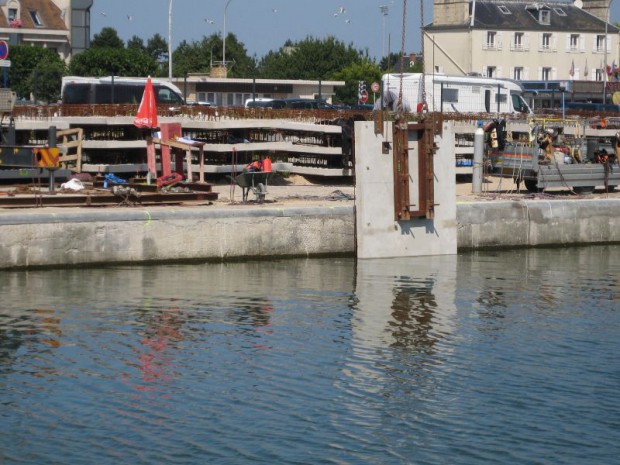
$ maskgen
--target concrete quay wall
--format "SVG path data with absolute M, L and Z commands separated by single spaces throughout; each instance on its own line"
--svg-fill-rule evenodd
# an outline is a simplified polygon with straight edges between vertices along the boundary
M 578 200 L 543 200 L 472 202 L 457 205 L 458 243 L 458 250 L 507 247 L 564 246 L 620 242 L 620 199 L 590 199 Z
M 350 205 L 329 207 L 268 207 L 257 209 L 210 209 L 206 207 L 192 207 L 106 210 L 100 209 L 75 210 L 59 209 L 0 210 L 0 269 L 21 268 L 201 260 L 224 260 L 297 256 L 354 255 L 356 248 L 354 207 Z M 474 202 L 457 204 L 458 250 L 508 247 L 565 246 L 604 243 L 620 243 L 620 199 L 597 200 L 550 200 Z
M 0 212 L 0 268 L 18 268 L 200 260 L 229 260 L 249 257 L 316 256 L 353 252 L 355 244 L 353 207 L 335 207 L 328 208 L 274 208 L 248 209 L 170 208 L 106 210 L 91 209 L 78 211 L 57 209 L 8 211 Z

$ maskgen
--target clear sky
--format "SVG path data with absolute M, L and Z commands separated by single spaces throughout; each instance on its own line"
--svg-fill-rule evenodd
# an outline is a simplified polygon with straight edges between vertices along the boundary
M 389 51 L 394 52 L 400 51 L 402 38 L 403 0 L 172 0 L 172 44 L 175 49 L 183 39 L 189 42 L 201 40 L 205 36 L 224 31 L 224 19 L 226 18 L 225 31 L 234 33 L 245 46 L 249 56 L 261 58 L 271 50 L 278 50 L 287 39 L 298 41 L 310 36 L 320 39 L 331 36 L 347 44 L 352 43 L 356 49 L 367 50 L 371 57 L 378 59 Z M 157 32 L 168 41 L 169 33 L 169 0 L 94 0 L 91 12 L 91 35 L 97 34 L 104 27 L 115 28 L 121 38 L 125 41 L 136 35 L 146 41 Z M 420 52 L 421 9 L 419 1 L 407 0 L 407 24 L 405 38 L 405 53 Z M 432 21 L 432 0 L 424 0 L 424 24 Z M 383 15 L 381 6 L 386 6 L 387 15 Z

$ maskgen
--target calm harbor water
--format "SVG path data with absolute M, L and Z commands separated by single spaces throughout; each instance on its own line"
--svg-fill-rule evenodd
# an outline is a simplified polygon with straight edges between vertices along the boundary
M 0 272 L 0 464 L 19 464 L 605 464 L 618 463 L 620 447 L 620 246 L 475 253 L 446 257 L 361 261 L 345 258 L 240 263 L 16 272 Z

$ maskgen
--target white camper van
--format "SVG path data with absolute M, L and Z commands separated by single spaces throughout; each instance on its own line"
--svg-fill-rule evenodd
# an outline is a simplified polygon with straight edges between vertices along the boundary
M 382 76 L 383 96 L 379 103 L 385 101 L 384 105 L 396 111 L 402 76 L 403 107 L 405 111 L 416 112 L 424 111 L 437 112 L 470 113 L 531 113 L 531 110 L 523 98 L 523 87 L 515 81 L 504 79 L 488 78 L 476 76 L 449 76 L 441 74 L 403 73 L 405 74 L 386 74 Z M 423 98 L 422 82 L 427 99 Z M 422 107 L 425 100 L 427 108 Z

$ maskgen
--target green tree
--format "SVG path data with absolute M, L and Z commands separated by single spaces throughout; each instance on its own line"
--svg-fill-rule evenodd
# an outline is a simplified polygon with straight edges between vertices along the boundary
M 106 76 L 110 75 L 125 76 L 141 76 L 154 75 L 157 68 L 157 64 L 146 55 L 134 49 L 116 48 L 90 48 L 73 57 L 69 66 L 69 71 L 71 75 L 86 76 Z
M 223 60 L 223 41 L 216 33 L 208 37 L 204 36 L 201 41 L 195 41 L 191 42 L 183 41 L 173 53 L 173 75 L 178 76 L 183 76 L 189 73 L 209 73 L 212 64 L 221 64 Z M 238 41 L 234 34 L 228 34 L 226 44 L 226 60 L 228 64 L 228 77 L 245 78 L 253 77 L 255 73 L 255 61 L 248 56 L 244 45 Z
M 147 49 L 144 43 L 143 39 L 135 35 L 127 42 L 127 48 L 130 49 L 134 49 L 141 52 L 146 53 Z
M 146 52 L 151 59 L 157 64 L 157 70 L 154 75 L 161 76 L 167 76 L 168 72 L 168 42 L 157 32 L 153 37 L 148 40 L 146 47 Z
M 368 59 L 364 59 L 361 63 L 354 63 L 332 74 L 332 79 L 345 81 L 345 88 L 336 88 L 336 99 L 347 104 L 354 104 L 358 102 L 359 81 L 365 81 L 367 90 L 372 99 L 372 93 L 370 89 L 371 82 L 380 82 L 381 76 L 381 71 L 378 65 Z M 372 100 L 368 102 L 373 103 Z
M 249 78 L 254 77 L 256 66 L 255 61 L 247 55 L 247 51 L 244 44 L 238 41 L 237 37 L 233 33 L 228 33 L 226 40 L 226 59 L 228 66 L 228 77 L 235 78 Z
M 106 27 L 101 30 L 99 34 L 95 34 L 91 43 L 91 48 L 116 48 L 116 49 L 125 47 L 124 41 L 119 38 L 117 31 L 114 28 Z
M 264 78 L 281 79 L 328 79 L 336 72 L 354 63 L 360 63 L 364 58 L 364 52 L 354 49 L 352 44 L 346 45 L 332 37 L 324 39 L 317 39 L 309 37 L 304 40 L 294 43 L 289 40 L 277 51 L 271 51 L 262 59 L 259 65 L 260 76 Z
M 56 102 L 60 96 L 61 83 L 62 77 L 65 73 L 65 67 L 64 63 L 57 53 L 50 49 L 25 45 L 13 45 L 11 49 L 11 66 L 8 70 L 7 76 L 9 84 L 19 97 L 28 99 L 32 98 L 47 102 Z
M 147 41 L 146 50 L 153 61 L 157 62 L 161 62 L 167 60 L 168 54 L 168 43 L 158 32 L 154 36 Z

